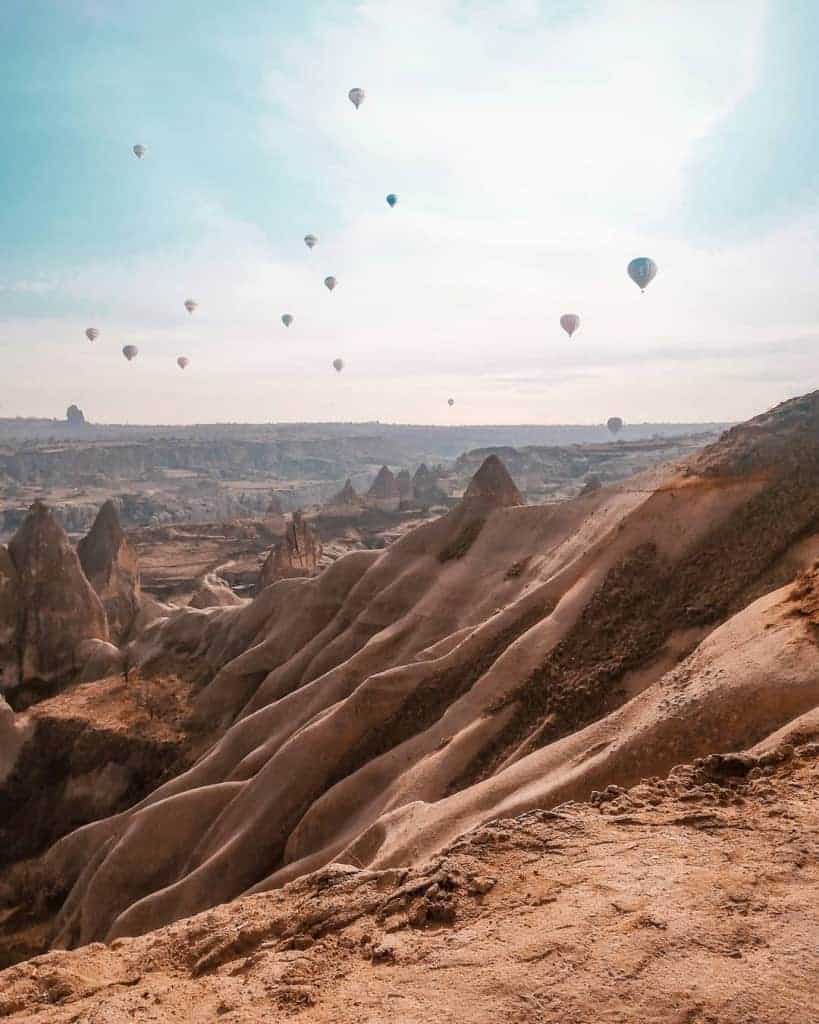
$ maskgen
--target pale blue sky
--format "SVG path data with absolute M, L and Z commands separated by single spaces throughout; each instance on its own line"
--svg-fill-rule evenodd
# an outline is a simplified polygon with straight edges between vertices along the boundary
M 819 15 L 812 0 L 588 0 L 380 0 L 297 4 L 252 0 L 6 0 L 0 7 L 2 149 L 0 153 L 0 414 L 59 414 L 74 400 L 95 420 L 377 419 L 424 422 L 596 422 L 614 413 L 633 419 L 736 419 L 819 383 L 816 274 L 819 251 L 819 142 L 814 109 L 818 92 Z M 662 272 L 644 297 L 625 277 L 625 264 L 635 255 L 652 255 Z M 561 312 L 579 312 L 583 326 L 570 344 L 556 325 Z M 119 354 L 124 343 L 140 345 L 140 359 L 128 366 Z M 368 90 L 358 112 L 345 97 L 354 84 Z M 313 254 L 300 241 L 310 230 L 322 239 Z M 181 307 L 189 294 L 201 303 L 193 319 Z M 103 332 L 93 347 L 82 336 L 92 324 Z M 331 272 L 340 282 L 332 296 L 320 284 Z M 329 367 L 336 354 L 348 362 L 340 378 Z M 143 162 L 130 153 L 136 141 L 150 146 Z M 174 365 L 183 352 L 193 361 L 183 376 Z M 287 332 L 278 320 L 285 310 L 297 318 Z M 387 191 L 400 194 L 395 211 L 383 202 Z

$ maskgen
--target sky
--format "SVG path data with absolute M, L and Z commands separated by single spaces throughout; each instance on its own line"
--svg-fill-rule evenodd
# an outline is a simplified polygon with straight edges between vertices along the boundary
M 615 414 L 631 422 L 742 419 L 819 385 L 819 119 L 819 15 L 813 0 L 288 0 L 4 0 L 0 7 L 0 196 L 0 415 L 60 416 L 74 402 L 95 422 L 247 422 L 347 420 L 428 423 L 598 423 Z M 660 272 L 644 295 L 625 275 L 634 256 L 653 257 Z M 565 311 L 581 316 L 581 329 L 569 340 L 558 325 Z M 346 98 L 354 85 L 367 91 L 359 111 Z M 141 350 L 132 364 L 120 352 L 127 343 Z M 311 253 L 301 240 L 309 231 L 321 240 Z M 89 325 L 102 332 L 93 345 L 83 335 Z M 131 153 L 136 142 L 149 146 L 143 161 Z M 193 317 L 182 306 L 189 296 L 200 304 Z M 322 284 L 328 274 L 340 282 L 331 294 Z

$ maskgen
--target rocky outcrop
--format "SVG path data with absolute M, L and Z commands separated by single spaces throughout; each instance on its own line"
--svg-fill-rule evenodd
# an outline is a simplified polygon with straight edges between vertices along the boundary
M 83 572 L 101 599 L 106 612 L 111 639 L 117 644 L 127 639 L 140 606 L 140 581 L 137 557 L 121 528 L 116 507 L 110 500 L 103 504 L 89 534 L 78 543 L 77 551 Z
M 412 479 L 407 469 L 403 469 L 396 475 L 396 483 L 398 488 L 399 496 L 402 502 L 410 500 L 413 495 L 413 490 Z
M 65 532 L 45 505 L 36 501 L 25 521 L 9 543 L 8 552 L 18 579 L 17 673 L 6 695 L 12 706 L 23 706 L 55 690 L 75 676 L 82 663 L 79 648 L 83 641 L 90 639 L 108 640 L 109 636 L 105 612 L 100 599 L 84 575 L 79 560 Z
M 86 423 L 84 415 L 81 409 L 73 403 L 68 408 L 66 412 L 66 420 L 69 426 L 74 427 L 82 427 Z
M 19 591 L 17 571 L 5 546 L 0 545 L 0 691 L 14 684 L 18 677 L 18 662 L 17 639 L 19 604 Z
M 462 500 L 471 505 L 483 504 L 492 507 L 510 507 L 524 504 L 524 500 L 501 459 L 497 455 L 493 454 L 486 458 L 470 482 Z
M 416 471 L 412 479 L 413 500 L 419 505 L 424 506 L 438 505 L 446 501 L 447 494 L 438 485 L 438 472 L 429 469 L 423 462 Z
M 322 544 L 300 511 L 295 511 L 286 532 L 285 538 L 272 549 L 261 569 L 257 589 L 257 594 L 277 580 L 310 576 L 316 573 L 322 552 Z
M 241 605 L 245 603 L 230 587 L 225 580 L 214 573 L 209 573 L 201 579 L 188 603 L 189 607 L 196 608 L 228 607 Z
M 335 508 L 352 510 L 363 508 L 363 503 L 361 498 L 355 490 L 350 479 L 351 478 L 347 478 L 344 487 L 331 498 L 327 504 L 328 508 Z
M 394 475 L 387 466 L 383 464 L 366 495 L 366 504 L 385 510 L 396 510 L 400 503 L 400 492 Z

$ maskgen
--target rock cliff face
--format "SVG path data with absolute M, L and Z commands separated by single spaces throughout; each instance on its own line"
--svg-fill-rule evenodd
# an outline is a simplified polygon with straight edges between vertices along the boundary
M 611 785 L 629 786 L 716 751 L 746 749 L 819 706 L 819 567 L 819 426 L 804 431 L 795 463 L 764 455 L 742 460 L 749 472 L 710 472 L 721 451 L 714 449 L 705 464 L 658 470 L 555 506 L 525 506 L 498 459 L 486 459 L 458 507 L 404 535 L 382 552 L 354 551 L 311 579 L 279 579 L 245 607 L 174 613 L 157 623 L 131 652 L 139 672 L 196 674 L 196 711 L 205 721 L 224 723 L 227 731 L 189 771 L 159 788 L 138 806 L 67 836 L 48 853 L 48 871 L 72 888 L 59 921 L 59 942 L 69 945 L 138 934 L 239 896 L 275 888 L 333 862 L 379 870 L 412 865 L 490 821 L 589 797 Z M 794 408 L 775 410 L 756 442 L 777 455 L 779 429 L 788 430 Z M 819 406 L 819 393 L 809 397 L 806 421 Z
M 277 580 L 311 576 L 317 571 L 322 551 L 322 544 L 300 512 L 293 512 L 292 522 L 288 525 L 285 538 L 274 547 L 262 566 L 257 587 L 257 593 Z
M 5 546 L 0 545 L 0 692 L 16 683 L 18 678 L 18 659 L 17 638 L 19 607 L 19 588 L 17 571 Z
M 125 641 L 140 608 L 140 581 L 138 561 L 121 528 L 116 508 L 112 501 L 107 501 L 101 508 L 90 532 L 78 542 L 77 551 L 82 570 L 100 598 L 105 609 L 111 638 L 116 644 Z
M 21 706 L 54 690 L 73 676 L 81 666 L 80 644 L 87 639 L 108 640 L 109 636 L 105 613 L 102 603 L 83 573 L 79 560 L 65 532 L 43 504 L 35 503 L 24 523 L 9 543 L 8 553 L 17 576 L 18 622 L 15 642 L 17 650 L 17 672 L 13 683 L 6 687 L 6 697 L 13 706 Z

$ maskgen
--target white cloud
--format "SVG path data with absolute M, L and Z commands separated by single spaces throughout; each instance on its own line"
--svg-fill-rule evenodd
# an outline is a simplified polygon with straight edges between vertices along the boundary
M 322 236 L 317 250 L 282 245 L 274 255 L 262 230 L 226 217 L 213 202 L 192 204 L 204 238 L 192 251 L 167 251 L 119 268 L 104 264 L 67 271 L 60 286 L 77 307 L 111 295 L 98 324 L 104 334 L 93 350 L 75 348 L 85 324 L 71 317 L 49 322 L 47 344 L 38 324 L 7 325 L 2 332 L 30 332 L 31 346 L 17 357 L 21 373 L 32 373 L 43 346 L 63 360 L 58 393 L 15 385 L 16 411 L 66 404 L 83 390 L 96 419 L 187 420 L 347 419 L 446 420 L 445 398 L 455 394 L 457 422 L 600 421 L 615 407 L 630 420 L 742 417 L 814 382 L 809 348 L 817 332 L 813 277 L 819 215 L 751 243 L 702 252 L 680 238 L 676 219 L 692 149 L 755 85 L 766 5 L 759 0 L 633 3 L 457 2 L 453 0 L 366 0 L 351 13 L 329 5 L 308 39 L 272 42 L 259 128 L 272 160 L 314 156 L 313 171 L 337 204 L 338 228 L 323 230 L 305 210 L 305 228 Z M 641 253 L 654 256 L 662 272 L 644 297 L 625 277 L 625 263 Z M 556 324 L 561 312 L 580 312 L 582 331 L 569 343 Z M 126 341 L 141 345 L 140 360 L 129 368 L 118 353 Z M 353 84 L 367 89 L 366 103 L 356 112 L 345 96 Z M 183 379 L 172 362 L 184 350 L 194 361 Z M 190 294 L 202 303 L 195 317 L 187 318 L 180 304 Z M 339 378 L 328 367 L 338 353 L 349 367 Z M 329 272 L 341 282 L 332 296 L 320 284 Z M 278 322 L 285 310 L 297 318 L 288 332 Z M 388 190 L 400 194 L 395 211 L 382 200 Z

